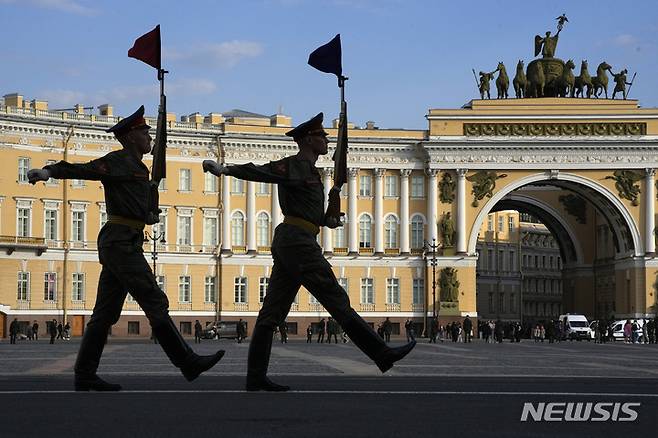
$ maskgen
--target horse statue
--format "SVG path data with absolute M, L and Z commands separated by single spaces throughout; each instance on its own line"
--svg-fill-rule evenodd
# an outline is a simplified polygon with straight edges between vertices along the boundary
M 517 64 L 516 70 L 516 74 L 513 80 L 513 85 L 515 92 L 516 98 L 524 98 L 526 93 L 527 79 L 524 70 L 524 64 L 522 60 L 519 60 Z
M 574 93 L 574 88 L 575 78 L 573 72 L 573 70 L 575 67 L 573 60 L 569 59 L 566 63 L 563 71 L 558 81 L 558 85 L 557 85 L 559 97 L 573 97 Z
M 604 61 L 598 65 L 597 69 L 597 73 L 596 77 L 592 78 L 593 90 L 594 96 L 598 98 L 602 90 L 605 92 L 605 98 L 608 99 L 607 91 L 608 85 L 608 81 L 607 70 L 610 70 L 612 67 Z
M 502 62 L 499 62 L 497 69 L 499 74 L 496 80 L 497 94 L 497 99 L 508 98 L 509 78 L 506 72 L 506 68 Z
M 543 68 L 541 64 L 537 60 L 532 62 L 528 65 L 527 72 L 527 80 L 526 97 L 534 97 L 538 98 L 544 96 L 544 88 L 546 84 L 546 80 Z
M 574 91 L 574 97 L 585 97 L 584 92 L 586 85 L 587 87 L 586 96 L 587 98 L 591 97 L 593 89 L 592 79 L 588 71 L 588 65 L 587 60 L 582 60 L 581 66 L 580 75 L 575 78 Z

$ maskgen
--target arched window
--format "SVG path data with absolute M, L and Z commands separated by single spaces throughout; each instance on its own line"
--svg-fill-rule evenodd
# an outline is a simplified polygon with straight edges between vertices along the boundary
M 412 216 L 410 224 L 411 228 L 411 248 L 422 248 L 424 245 L 424 224 L 422 216 L 418 215 Z
M 371 248 L 371 232 L 372 220 L 369 215 L 365 214 L 360 218 L 359 229 L 359 244 L 360 248 Z
M 239 246 L 244 246 L 244 217 L 242 213 L 238 211 L 233 213 L 231 220 L 231 231 L 232 245 Z
M 385 217 L 385 248 L 388 249 L 398 248 L 398 222 L 395 216 L 391 214 Z
M 257 246 L 262 247 L 270 245 L 270 222 L 268 214 L 262 211 L 257 218 Z
M 333 230 L 333 244 L 334 248 L 346 248 L 345 230 L 348 226 L 346 217 L 344 217 L 343 220 L 344 225 L 342 227 L 338 227 Z

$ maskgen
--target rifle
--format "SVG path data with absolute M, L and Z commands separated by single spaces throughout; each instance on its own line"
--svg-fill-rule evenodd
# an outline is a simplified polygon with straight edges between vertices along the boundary
M 334 162 L 334 184 L 329 193 L 328 205 L 327 207 L 326 216 L 334 218 L 337 223 L 341 222 L 341 216 L 345 216 L 340 210 L 340 192 L 342 187 L 347 181 L 347 164 L 348 142 L 347 111 L 347 103 L 344 96 L 345 81 L 349 79 L 344 76 L 340 75 L 338 81 L 341 92 L 341 111 L 339 117 L 339 124 L 338 128 L 336 149 L 332 158 Z
M 166 96 L 164 93 L 164 74 L 169 72 L 163 69 L 158 69 L 158 79 L 160 82 L 160 100 L 154 145 L 152 151 L 153 159 L 151 173 L 150 190 L 151 194 L 147 224 L 159 223 L 159 215 L 161 211 L 159 208 L 159 193 L 158 188 L 161 180 L 166 177 L 166 141 L 167 143 Z

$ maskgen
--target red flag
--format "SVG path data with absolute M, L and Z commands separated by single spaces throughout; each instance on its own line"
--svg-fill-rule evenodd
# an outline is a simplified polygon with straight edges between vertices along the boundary
M 143 35 L 136 40 L 133 47 L 128 52 L 128 56 L 139 60 L 159 70 L 161 69 L 161 48 L 160 25 L 157 25 L 153 30 Z

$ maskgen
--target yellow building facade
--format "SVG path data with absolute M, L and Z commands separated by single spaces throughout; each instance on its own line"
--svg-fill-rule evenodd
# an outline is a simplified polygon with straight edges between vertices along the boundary
M 658 166 L 655 150 L 658 130 L 658 110 L 639 108 L 636 101 L 569 99 L 522 99 L 503 101 L 473 101 L 462 109 L 428 111 L 429 130 L 391 130 L 368 127 L 350 129 L 349 178 L 341 197 L 347 214 L 345 227 L 335 230 L 322 229 L 318 239 L 354 306 L 373 326 L 390 316 L 396 331 L 408 317 L 420 325 L 435 311 L 442 321 L 478 315 L 477 273 L 480 235 L 489 213 L 506 209 L 531 212 L 546 224 L 560 246 L 563 268 L 563 310 L 576 310 L 594 315 L 603 297 L 614 297 L 616 314 L 647 314 L 655 302 L 655 209 L 654 168 Z M 262 164 L 296 153 L 297 147 L 285 134 L 293 122 L 285 115 L 264 116 L 241 111 L 169 118 L 167 176 L 160 189 L 161 222 L 148 231 L 153 238 L 164 234 L 164 240 L 145 242 L 145 255 L 150 262 L 156 245 L 155 276 L 169 298 L 171 316 L 185 334 L 190 332 L 196 318 L 202 322 L 245 319 L 250 329 L 261 306 L 272 264 L 268 248 L 274 228 L 283 220 L 276 193 L 270 185 L 209 176 L 200 168 L 203 159 L 218 159 L 230 164 Z M 22 324 L 66 319 L 72 323 L 74 334 L 80 334 L 94 306 L 99 269 L 95 236 L 106 219 L 101 183 L 86 181 L 52 181 L 34 186 L 27 183 L 27 170 L 63 159 L 73 162 L 87 162 L 121 146 L 104 130 L 118 120 L 109 105 L 101 106 L 99 114 L 85 114 L 82 107 L 70 112 L 48 111 L 47 103 L 7 94 L 0 108 L 0 269 L 0 328 L 5 336 L 9 321 L 16 317 Z M 330 315 L 302 288 L 288 318 L 291 333 L 304 333 L 306 326 Z M 151 328 L 136 302 L 128 299 L 113 334 L 148 336 Z M 642 173 L 640 201 L 622 199 L 611 176 L 615 169 L 635 169 Z M 439 221 L 449 211 L 455 219 L 455 241 L 441 243 L 433 264 L 423 242 L 441 241 Z M 443 269 L 456 269 L 457 295 L 447 303 L 439 278 Z M 559 201 L 567 192 L 583 198 L 589 221 L 582 225 L 573 214 L 574 202 Z M 316 164 L 322 171 L 326 191 L 331 187 L 332 150 Z M 612 256 L 598 258 L 606 237 Z M 438 283 L 432 288 L 433 269 Z M 334 140 L 336 128 L 327 129 Z M 547 184 L 558 190 L 543 190 Z

